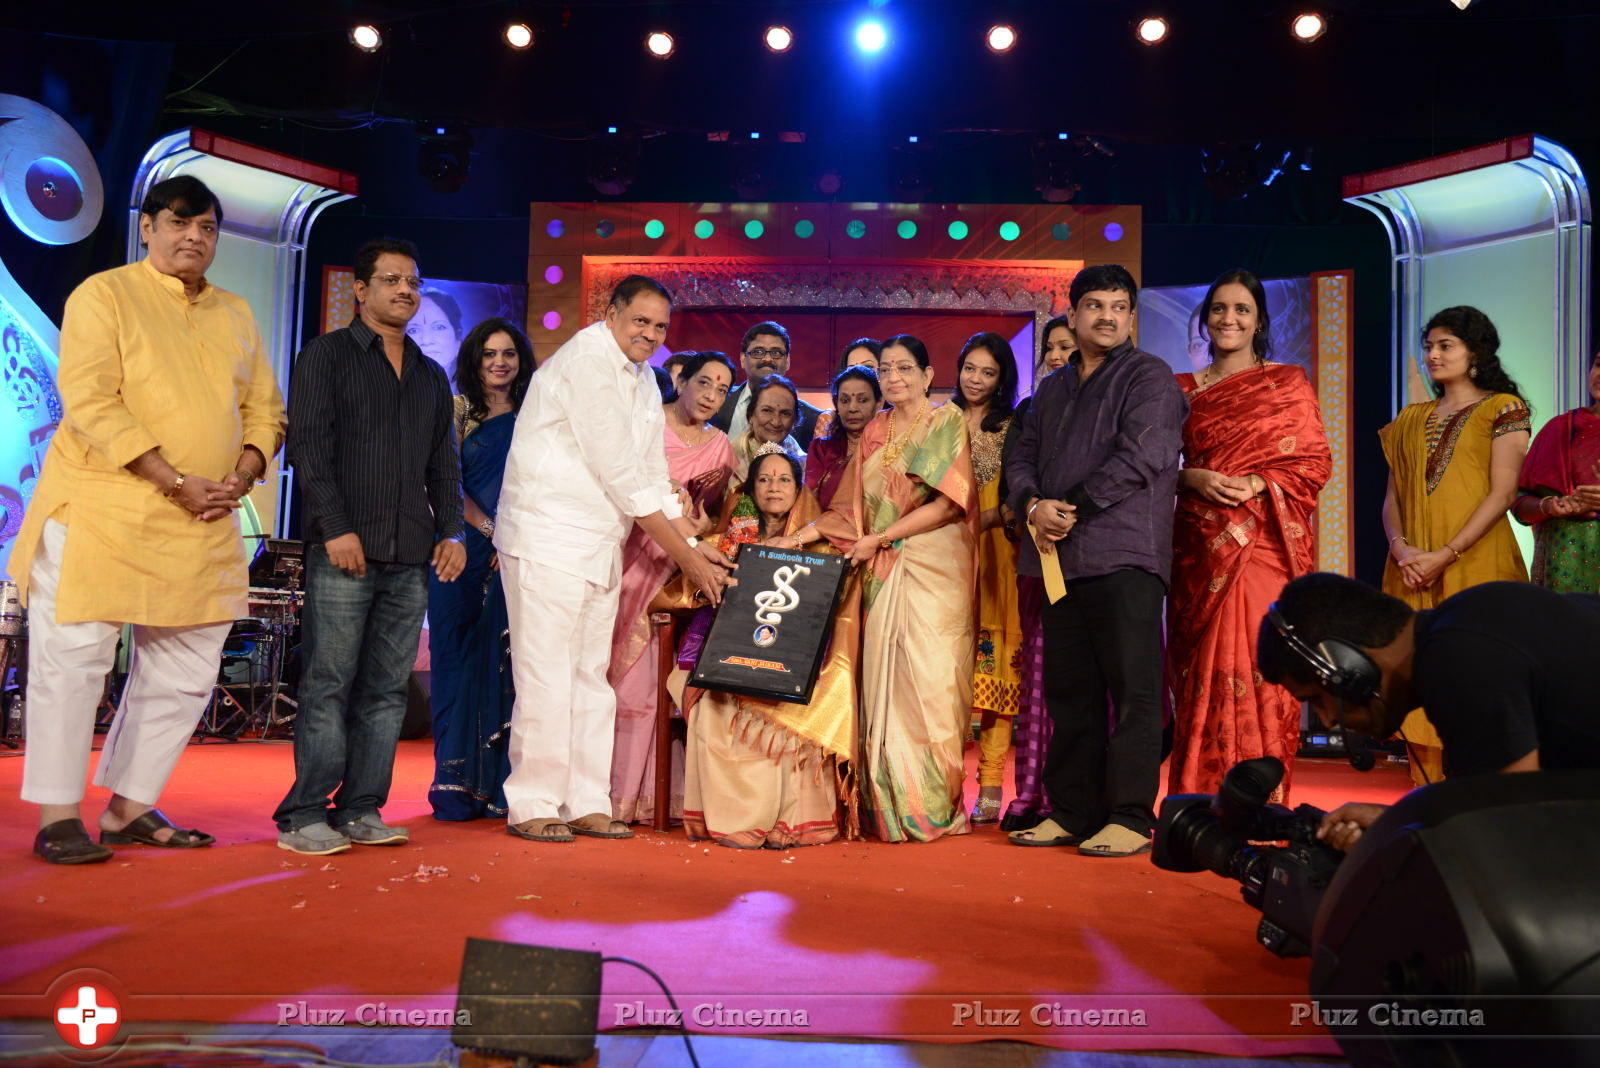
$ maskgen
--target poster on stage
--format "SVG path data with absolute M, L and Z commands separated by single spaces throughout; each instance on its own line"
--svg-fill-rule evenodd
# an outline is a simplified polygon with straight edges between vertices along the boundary
M 844 556 L 747 544 L 739 547 L 737 583 L 726 591 L 689 681 L 690 686 L 800 704 L 809 703 L 832 632 L 833 619 L 848 570 Z

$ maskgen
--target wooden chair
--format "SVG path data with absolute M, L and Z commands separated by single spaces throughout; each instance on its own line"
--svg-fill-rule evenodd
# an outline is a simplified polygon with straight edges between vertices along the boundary
M 649 619 L 657 640 L 658 670 L 658 684 L 655 729 L 655 799 L 652 826 L 656 831 L 669 831 L 671 824 L 670 810 L 671 790 L 671 747 L 673 736 L 673 704 L 667 689 L 668 677 L 675 667 L 676 641 L 675 618 L 670 612 L 654 612 Z

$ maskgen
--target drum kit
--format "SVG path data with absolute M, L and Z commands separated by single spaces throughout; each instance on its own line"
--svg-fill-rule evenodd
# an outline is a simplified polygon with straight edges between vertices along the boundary
M 236 740 L 247 735 L 264 739 L 290 737 L 298 705 L 291 682 L 285 681 L 304 597 L 302 586 L 304 575 L 303 542 L 264 537 L 250 569 L 247 616 L 234 622 L 224 646 L 220 673 L 198 731 L 200 737 Z
M 235 621 L 224 645 L 222 662 L 212 696 L 197 728 L 198 739 L 290 738 L 298 704 L 292 671 L 300 612 L 304 599 L 303 542 L 263 537 L 250 568 L 247 617 Z M 0 745 L 15 749 L 22 742 L 26 684 L 26 618 L 15 582 L 0 581 Z M 126 677 L 126 656 L 118 654 L 118 666 L 109 677 L 98 723 L 108 726 Z

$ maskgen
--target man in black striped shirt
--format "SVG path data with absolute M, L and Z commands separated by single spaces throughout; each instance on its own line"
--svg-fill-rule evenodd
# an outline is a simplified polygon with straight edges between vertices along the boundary
M 304 665 L 294 743 L 296 781 L 275 813 L 281 849 L 315 855 L 343 852 L 355 844 L 397 845 L 409 840 L 406 828 L 386 826 L 379 814 L 388 794 L 407 689 L 427 602 L 427 567 L 431 564 L 442 581 L 453 581 L 463 568 L 461 477 L 453 430 L 451 390 L 443 371 L 404 332 L 418 305 L 416 249 L 408 242 L 385 239 L 368 243 L 357 253 L 355 292 L 361 310 L 355 323 L 312 340 L 296 359 L 291 380 L 288 453 L 302 497 L 307 579 L 303 624 Z

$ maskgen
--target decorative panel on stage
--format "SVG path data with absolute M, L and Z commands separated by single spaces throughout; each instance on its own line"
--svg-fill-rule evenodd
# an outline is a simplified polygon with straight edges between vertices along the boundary
M 869 312 L 892 324 L 894 314 L 1004 314 L 1020 321 L 1009 337 L 1065 311 L 1071 277 L 1087 263 L 1118 262 L 1140 277 L 1142 210 L 1136 206 L 769 203 L 614 204 L 536 203 L 530 209 L 528 329 L 539 358 L 547 356 L 579 329 L 600 317 L 612 286 L 629 273 L 650 274 L 672 289 L 678 309 L 713 309 L 739 313 L 750 322 L 792 311 Z M 714 346 L 733 353 L 740 341 L 736 333 Z M 836 341 L 843 328 L 820 328 Z M 955 351 L 935 354 L 936 361 L 953 359 Z M 1024 371 L 1034 361 L 1019 352 Z M 669 348 L 688 348 L 669 336 Z

